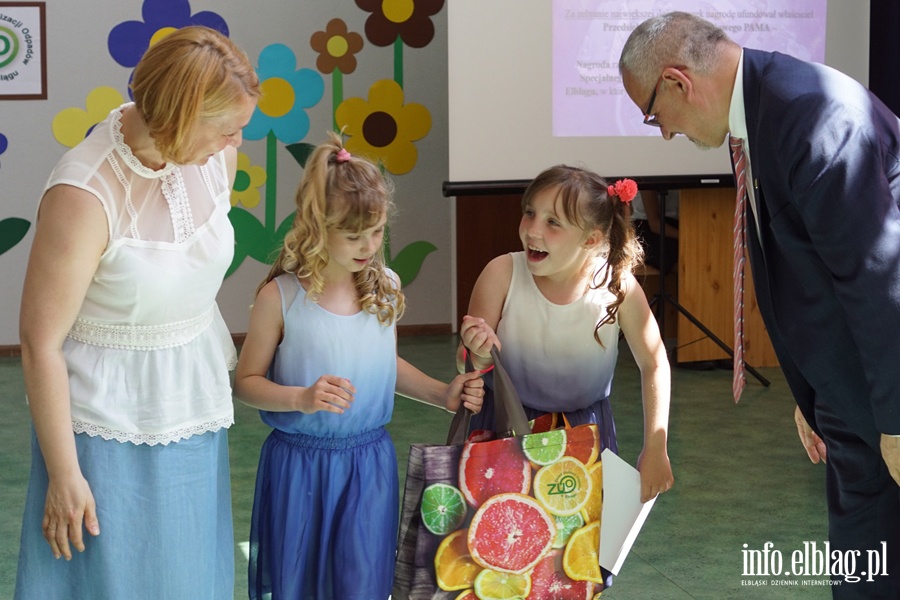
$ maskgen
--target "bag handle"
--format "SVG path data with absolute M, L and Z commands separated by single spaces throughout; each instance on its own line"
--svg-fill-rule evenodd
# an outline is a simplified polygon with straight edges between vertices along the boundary
M 494 374 L 494 429 L 499 438 L 525 435 L 531 433 L 531 428 L 520 399 L 500 359 L 500 351 L 494 345 L 491 350 L 491 354 L 494 364 L 493 368 Z M 461 403 L 451 423 L 447 444 L 451 445 L 464 443 L 467 437 L 471 416 L 471 412 Z M 466 361 L 466 370 L 473 370 L 470 360 L 467 354 Z

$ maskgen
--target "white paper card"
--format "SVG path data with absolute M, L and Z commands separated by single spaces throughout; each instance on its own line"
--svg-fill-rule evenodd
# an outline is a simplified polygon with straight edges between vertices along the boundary
M 599 560 L 601 566 L 617 575 L 655 501 L 655 497 L 646 503 L 640 502 L 640 475 L 638 471 L 610 450 L 606 448 L 601 455 L 602 464 L 603 498 L 601 521 Z

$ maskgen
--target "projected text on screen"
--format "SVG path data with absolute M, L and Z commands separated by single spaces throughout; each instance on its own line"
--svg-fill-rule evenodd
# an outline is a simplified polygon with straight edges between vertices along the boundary
M 637 108 L 626 95 L 619 74 L 617 61 L 625 42 L 631 31 L 647 18 L 673 10 L 692 12 L 722 27 L 733 40 L 746 47 L 783 52 L 805 60 L 824 63 L 826 38 L 826 0 L 765 0 L 749 3 L 744 0 L 718 0 L 714 3 L 699 0 L 553 0 L 552 63 L 552 129 L 554 137 L 615 136 L 659 136 L 659 131 L 643 125 Z

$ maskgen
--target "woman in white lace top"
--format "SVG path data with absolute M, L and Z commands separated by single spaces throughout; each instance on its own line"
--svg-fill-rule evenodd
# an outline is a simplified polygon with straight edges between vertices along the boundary
M 56 165 L 44 189 L 23 292 L 20 328 L 25 383 L 34 425 L 32 466 L 22 532 L 15 598 L 205 598 L 233 598 L 234 552 L 226 430 L 234 421 L 228 370 L 235 365 L 235 348 L 214 300 L 233 255 L 234 234 L 227 216 L 242 130 L 254 113 L 260 82 L 245 54 L 223 35 L 204 27 L 186 27 L 153 44 L 135 69 L 132 82 L 133 102 L 116 109 Z

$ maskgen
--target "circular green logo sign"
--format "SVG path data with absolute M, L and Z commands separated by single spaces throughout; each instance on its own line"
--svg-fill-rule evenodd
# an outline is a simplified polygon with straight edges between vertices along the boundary
M 18 54 L 19 48 L 19 39 L 15 32 L 5 27 L 0 26 L 0 69 L 8 65 L 15 59 Z

